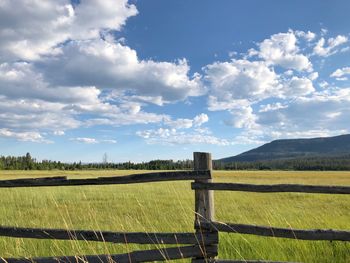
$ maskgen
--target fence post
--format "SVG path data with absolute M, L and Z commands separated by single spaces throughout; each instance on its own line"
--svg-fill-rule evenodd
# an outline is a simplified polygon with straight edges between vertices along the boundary
M 206 223 L 214 221 L 215 212 L 214 209 L 214 194 L 212 190 L 195 189 L 195 219 L 194 226 L 197 233 L 207 234 L 212 235 L 218 235 L 218 231 L 209 231 L 201 228 L 201 222 Z M 198 152 L 194 152 L 194 170 L 197 171 L 210 171 L 210 179 L 198 179 L 194 182 L 206 182 L 204 183 L 212 182 L 212 161 L 210 153 Z M 214 258 L 217 254 L 217 243 L 210 245 L 216 247 L 216 251 L 215 255 L 208 255 L 206 252 L 206 248 L 204 244 L 200 244 L 203 248 L 203 258 L 197 258 L 192 260 L 192 262 L 204 260 L 206 262 Z

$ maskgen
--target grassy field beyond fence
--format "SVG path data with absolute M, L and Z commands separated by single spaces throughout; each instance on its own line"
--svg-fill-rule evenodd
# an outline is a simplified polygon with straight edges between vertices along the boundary
M 176 232 L 193 231 L 194 209 L 194 193 L 191 189 L 190 182 L 168 182 L 127 185 L 24 188 L 0 189 L 0 225 L 27 227 L 82 229 L 125 231 Z M 217 221 L 310 229 L 316 228 L 350 230 L 350 195 L 340 195 L 283 193 L 248 193 L 215 191 L 215 209 Z M 277 238 L 269 238 L 235 234 L 222 234 L 220 235 L 219 258 L 283 260 L 301 262 L 350 262 L 350 242 L 308 241 L 299 241 Z M 122 245 L 78 241 L 36 240 L 32 239 L 0 238 L 0 257 L 77 255 L 85 254 L 121 253 L 142 248 L 153 248 L 162 247 L 161 243 L 151 246 L 126 244 Z M 350 185 L 350 172 L 264 172 L 256 171 L 224 172 L 214 171 L 214 182 L 235 182 L 260 184 L 289 183 L 331 185 Z M 66 175 L 71 178 L 92 177 L 137 173 L 141 171 L 109 171 L 82 171 L 74 172 L 52 171 L 0 171 L 0 180 L 33 177 Z

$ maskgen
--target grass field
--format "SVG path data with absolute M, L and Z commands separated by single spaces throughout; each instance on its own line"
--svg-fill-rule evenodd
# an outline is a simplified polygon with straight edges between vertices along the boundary
M 0 189 L 0 224 L 10 226 L 58 228 L 91 229 L 122 231 L 172 232 L 193 231 L 194 192 L 190 188 L 190 182 L 170 182 L 127 185 L 100 186 L 24 188 Z M 309 229 L 318 228 L 350 229 L 350 196 L 342 195 L 279 193 L 266 194 L 258 193 L 223 192 L 215 191 L 216 220 L 226 222 L 245 223 Z M 300 262 L 350 262 L 350 242 L 308 241 L 299 241 L 277 238 L 268 238 L 245 235 L 220 233 L 219 258 L 224 259 L 264 259 Z M 120 245 L 79 241 L 55 241 L 27 239 L 0 238 L 0 257 L 77 255 L 82 254 L 122 253 L 136 249 L 153 247 L 127 244 Z M 259 184 L 270 183 L 295 183 L 329 185 L 350 185 L 350 172 L 264 172 L 246 171 L 244 172 L 214 172 L 214 182 L 246 182 Z M 134 173 L 136 171 L 81 171 L 75 172 L 49 171 L 0 171 L 0 180 L 7 179 L 60 175 L 66 175 L 70 178 L 104 176 Z

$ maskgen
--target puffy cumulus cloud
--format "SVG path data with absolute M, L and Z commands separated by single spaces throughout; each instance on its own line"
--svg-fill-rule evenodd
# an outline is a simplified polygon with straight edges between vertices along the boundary
M 24 4 L 22 0 L 2 0 L 0 11 L 0 61 L 8 61 L 20 59 L 27 60 L 36 60 L 42 55 L 56 53 L 60 52 L 58 45 L 66 40 L 75 39 L 89 39 L 94 37 L 98 37 L 101 30 L 120 30 L 121 26 L 125 24 L 126 19 L 137 14 L 136 6 L 127 4 L 127 0 L 81 0 L 74 8 L 69 0 L 42 1 L 32 0 L 26 0 Z
M 333 136 L 350 132 L 350 130 L 347 124 L 350 117 L 350 88 L 344 89 L 336 89 L 320 92 L 316 92 L 311 96 L 297 98 L 292 101 L 260 105 L 260 110 L 254 113 L 254 126 L 250 127 L 243 127 L 242 132 L 233 139 L 234 144 L 260 144 L 268 142 L 272 140 L 284 138 L 309 138 L 316 137 Z M 238 120 L 246 118 L 249 114 Z M 239 114 L 234 116 L 238 118 Z
M 32 65 L 27 63 L 4 63 L 0 65 L 0 128 L 14 128 L 20 131 L 30 131 L 34 129 L 53 132 L 57 130 L 62 131 L 69 129 L 74 129 L 82 126 L 105 125 L 111 125 L 116 126 L 134 124 L 141 124 L 161 122 L 164 118 L 164 115 L 144 112 L 141 108 L 141 104 L 137 102 L 133 102 L 130 98 L 124 99 L 112 104 L 102 96 L 101 91 L 94 87 L 88 87 L 54 86 L 48 83 L 44 80 L 42 75 L 33 70 Z M 89 117 L 84 117 L 83 121 L 80 117 L 89 113 Z
M 224 98 L 220 98 L 220 101 L 216 96 L 210 95 L 208 97 L 208 109 L 211 111 L 221 111 L 233 109 L 239 107 L 245 107 L 250 105 L 252 103 L 245 99 L 237 100 L 224 100 Z
M 50 131 L 78 128 L 82 123 L 69 113 L 63 110 L 65 104 L 35 100 L 27 100 L 23 99 L 19 100 L 10 100 L 4 96 L 0 96 L 0 128 L 8 128 L 15 129 L 19 131 L 38 130 L 52 130 Z
M 161 123 L 164 119 L 169 117 L 168 116 L 154 113 L 145 112 L 141 111 L 136 114 L 131 114 L 127 112 L 120 111 L 119 107 L 115 107 L 113 112 L 107 112 L 103 114 L 88 119 L 83 122 L 83 125 L 88 127 L 102 125 L 117 127 L 126 125 L 143 124 L 150 124 Z M 90 112 L 94 113 L 93 111 Z
M 190 68 L 185 58 L 175 63 L 165 62 L 156 62 L 152 60 L 139 60 L 136 51 L 119 43 L 110 42 L 100 39 L 83 41 L 71 41 L 62 48 L 62 54 L 53 57 L 47 58 L 39 64 L 45 73 L 45 77 L 52 83 L 59 86 L 63 85 L 68 86 L 95 86 L 101 89 L 118 90 L 127 90 L 135 95 L 145 99 L 155 97 L 155 104 L 160 104 L 172 101 L 182 100 L 190 96 L 195 96 L 202 95 L 204 91 L 201 82 L 199 74 L 195 74 L 191 77 L 188 76 Z
M 312 81 L 316 80 L 319 76 L 318 72 L 311 72 L 313 73 L 309 74 L 308 78 Z
M 350 67 L 343 67 L 343 68 L 335 70 L 330 76 L 331 77 L 338 79 L 336 80 L 341 80 L 343 79 L 345 75 L 350 75 Z M 347 77 L 344 78 L 347 79 Z
M 295 35 L 299 37 L 301 37 L 308 41 L 309 42 L 313 41 L 316 37 L 317 36 L 314 32 L 308 31 L 309 32 L 300 31 L 296 30 L 298 31 L 295 31 Z
M 43 77 L 41 73 L 36 72 L 32 64 L 24 62 L 18 62 L 16 63 L 4 63 L 0 64 L 0 94 L 12 99 L 21 99 L 19 98 L 28 99 L 37 99 L 54 102 L 74 103 L 78 102 L 91 103 L 97 103 L 100 91 L 94 87 L 72 87 L 50 86 Z
M 212 96 L 211 100 L 216 100 L 227 105 L 221 108 L 230 108 L 230 102 L 238 100 L 244 100 L 255 101 L 279 94 L 282 87 L 279 82 L 277 74 L 262 61 L 251 61 L 241 59 L 243 60 L 233 60 L 230 62 L 216 62 L 207 66 L 204 68 L 205 74 L 205 79 L 210 87 Z
M 99 29 L 105 29 L 120 30 L 125 23 L 127 19 L 132 16 L 135 16 L 138 12 L 135 6 L 128 4 L 128 0 L 80 0 L 79 4 L 75 6 L 74 11 L 73 38 L 78 39 L 97 38 L 99 35 Z
M 198 115 L 194 118 L 193 123 L 195 127 L 199 127 L 203 124 L 209 121 L 209 118 L 207 114 L 202 113 Z
M 186 99 L 190 96 L 199 96 L 205 92 L 199 73 L 189 76 L 190 68 L 186 59 L 169 62 L 139 59 L 135 50 L 123 45 L 123 41 L 115 40 L 111 31 L 120 30 L 128 18 L 137 14 L 137 9 L 126 0 L 82 0 L 72 5 L 70 0 L 45 1 L 27 0 L 23 3 L 18 0 L 2 0 L 0 11 L 0 129 L 8 129 L 17 134 L 36 133 L 63 136 L 66 130 L 97 125 L 118 126 L 136 124 L 163 123 L 167 120 L 172 121 L 172 117 L 162 114 L 146 112 L 143 108 L 149 104 L 163 105 L 168 103 Z M 175 125 L 199 126 L 206 121 L 204 116 L 200 116 L 195 120 L 180 119 L 173 121 Z
M 315 91 L 315 89 L 311 80 L 305 77 L 300 78 L 295 76 L 288 80 L 284 83 L 284 88 L 283 96 L 287 96 L 285 97 L 290 98 L 297 97 L 307 95 Z
M 289 106 L 285 105 L 281 104 L 283 103 L 277 102 L 275 103 L 263 105 L 260 105 L 260 109 L 259 112 L 263 112 L 274 111 L 280 109 L 286 108 Z
M 270 133 L 280 137 L 292 137 L 292 134 L 300 135 L 310 133 L 308 137 L 313 136 L 319 132 L 319 135 L 323 135 L 323 136 L 349 132 L 349 128 L 347 124 L 350 117 L 350 88 L 344 89 L 336 89 L 329 91 L 318 92 L 309 97 L 300 97 L 287 105 L 266 111 L 262 111 L 257 114 L 257 122 L 261 128 L 265 130 L 267 134 Z
M 339 52 L 340 49 L 337 48 L 338 46 L 343 45 L 343 44 L 348 42 L 348 37 L 347 37 L 343 35 L 338 35 L 338 36 L 334 38 L 330 38 L 326 41 L 324 37 L 323 37 L 320 39 L 319 40 L 314 48 L 314 54 L 319 55 L 317 56 L 327 57 L 336 53 Z
M 156 129 L 141 130 L 136 132 L 136 135 L 142 138 L 149 144 L 177 145 L 182 144 L 201 144 L 224 145 L 230 145 L 229 141 L 225 139 L 221 139 L 215 136 L 213 136 L 209 128 L 201 126 L 210 120 L 207 114 L 202 113 L 191 119 L 173 119 L 169 116 L 165 117 L 163 121 L 163 127 Z
M 258 128 L 258 125 L 256 123 L 256 115 L 255 115 L 251 106 L 247 106 L 243 107 L 237 107 L 230 110 L 231 118 L 225 121 L 226 124 L 232 126 L 236 128 L 240 128 L 253 129 Z
M 50 143 L 52 142 L 46 139 L 38 132 L 19 132 L 13 131 L 8 129 L 0 128 L 0 137 L 4 137 L 18 139 L 16 140 L 27 142 L 33 142 L 46 143 Z
M 299 77 L 289 74 L 279 75 L 263 61 L 251 61 L 250 60 L 233 60 L 230 62 L 217 62 L 205 67 L 205 79 L 210 89 L 210 94 L 208 97 L 208 108 L 212 111 L 221 111 L 223 110 L 234 111 L 234 115 L 241 116 L 250 115 L 248 123 L 252 123 L 253 117 L 249 112 L 251 112 L 250 105 L 257 103 L 265 99 L 272 98 L 291 98 L 310 94 L 315 91 L 312 81 L 318 76 L 318 72 L 314 72 L 308 76 Z M 236 127 L 242 126 L 236 117 L 235 119 L 226 123 L 232 123 Z M 246 123 L 247 120 L 242 120 Z
M 165 125 L 175 129 L 188 129 L 194 127 L 199 127 L 210 120 L 207 114 L 202 113 L 192 118 L 194 119 L 187 119 L 179 118 L 174 120 L 169 117 L 167 117 L 164 119 L 164 123 Z
M 174 145 L 203 144 L 208 144 L 215 145 L 226 146 L 232 143 L 225 139 L 221 139 L 209 134 L 203 133 L 196 131 L 189 132 L 179 131 L 175 129 L 169 129 L 159 128 L 159 129 L 139 131 L 136 134 L 146 140 L 147 143 L 152 144 Z
M 314 32 L 297 31 L 289 30 L 288 32 L 275 34 L 257 44 L 258 49 L 250 49 L 242 59 L 232 59 L 226 62 L 216 62 L 204 67 L 204 79 L 209 88 L 208 107 L 209 111 L 226 111 L 224 123 L 237 129 L 238 133 L 234 141 L 245 144 L 258 144 L 278 138 L 289 138 L 301 136 L 309 137 L 333 135 L 350 131 L 346 120 L 350 117 L 349 88 L 337 88 L 327 82 L 324 76 L 319 76 L 319 72 L 313 71 L 312 59 L 316 49 L 319 55 L 327 56 L 336 52 L 341 52 L 341 45 L 348 41 L 347 37 L 339 36 L 325 40 L 322 34 L 319 39 Z M 350 71 L 347 66 L 334 71 L 330 76 L 340 80 L 345 80 Z M 320 78 L 322 79 L 315 86 L 315 82 Z M 325 49 L 318 52 L 318 47 Z
M 256 53 L 261 59 L 265 60 L 268 64 L 273 65 L 278 65 L 284 68 L 288 69 L 292 69 L 300 71 L 305 70 L 312 71 L 312 65 L 307 56 L 300 54 L 298 45 L 297 44 L 297 37 L 295 33 L 291 30 L 286 33 L 280 33 L 272 35 L 269 39 L 265 39 L 265 40 L 258 44 L 259 49 Z M 313 37 L 311 31 L 308 35 L 309 38 Z M 300 31 L 298 34 L 301 35 Z M 307 34 L 304 33 L 306 37 Z

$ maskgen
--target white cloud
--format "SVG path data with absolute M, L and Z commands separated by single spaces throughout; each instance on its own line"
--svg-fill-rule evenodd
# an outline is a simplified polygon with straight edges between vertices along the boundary
M 240 134 L 234 139 L 239 143 L 262 143 L 277 138 L 289 138 L 301 136 L 311 137 L 316 136 L 324 136 L 350 132 L 347 123 L 350 118 L 350 90 L 346 88 L 334 88 L 323 79 L 318 84 L 316 89 L 313 82 L 319 79 L 319 73 L 315 71 L 309 58 L 312 54 L 305 52 L 312 52 L 313 46 L 321 45 L 316 40 L 316 34 L 290 30 L 286 33 L 278 33 L 258 44 L 258 50 L 249 49 L 247 56 L 242 60 L 234 59 L 228 62 L 216 62 L 205 67 L 204 70 L 205 74 L 204 78 L 209 88 L 208 109 L 212 111 L 227 111 L 231 117 L 225 117 L 224 123 L 240 130 Z M 338 47 L 348 41 L 344 36 L 327 39 L 327 46 L 322 45 L 325 50 L 327 56 L 339 51 Z M 349 71 L 346 67 L 336 70 L 331 76 L 338 80 L 345 79 Z M 321 87 L 324 91 L 318 91 Z
M 71 129 L 79 127 L 81 124 L 80 120 L 75 119 L 69 111 L 63 111 L 65 104 L 52 102 L 47 102 L 39 100 L 15 99 L 12 100 L 0 95 L 0 128 L 6 128 L 26 131 L 31 130 L 52 130 L 50 131 Z
M 237 100 L 247 100 L 251 101 L 260 100 L 280 93 L 281 86 L 279 82 L 277 74 L 263 62 L 259 61 L 237 60 L 233 60 L 230 62 L 216 62 L 205 67 L 204 70 L 206 74 L 205 78 L 211 90 L 210 94 L 216 98 L 217 102 L 226 103 L 226 108 L 235 106 L 230 104 L 230 102 Z
M 316 38 L 316 34 L 310 31 L 306 32 L 302 31 L 295 31 L 295 35 L 299 37 L 302 37 L 309 42 L 310 42 Z
M 339 78 L 343 77 L 345 75 L 350 75 L 350 67 L 344 67 L 340 69 L 338 69 L 331 74 L 330 77 Z
M 207 114 L 202 113 L 192 118 L 194 119 L 187 119 L 179 118 L 174 120 L 169 117 L 167 117 L 164 119 L 164 123 L 165 125 L 175 129 L 188 129 L 194 127 L 199 127 L 203 124 L 209 121 L 209 116 L 208 118 Z
M 252 103 L 247 100 L 248 99 L 234 100 L 225 100 L 225 98 L 222 98 L 218 99 L 218 97 L 210 95 L 208 97 L 208 109 L 211 111 L 221 111 L 233 109 L 239 107 L 246 107 L 250 105 Z
M 265 134 L 274 133 L 281 137 L 290 137 L 294 134 L 297 136 L 301 135 L 306 136 L 309 131 L 314 131 L 307 137 L 314 136 L 318 131 L 320 135 L 331 135 L 349 132 L 348 120 L 350 119 L 350 88 L 345 89 L 339 89 L 327 90 L 322 92 L 318 92 L 309 97 L 301 97 L 289 103 L 287 107 L 276 108 L 272 110 L 259 112 L 257 116 L 257 122 L 260 126 L 261 130 L 265 130 Z
M 280 33 L 272 35 L 269 39 L 266 39 L 258 45 L 259 47 L 258 56 L 266 61 L 269 65 L 278 65 L 284 68 L 289 69 L 294 69 L 300 71 L 305 70 L 312 71 L 312 65 L 307 56 L 299 53 L 299 48 L 297 44 L 297 37 L 293 31 L 290 31 L 286 33 Z
M 4 128 L 1 128 L 0 131 L 0 136 L 3 137 L 14 138 L 20 141 L 30 142 L 45 143 L 52 143 L 52 142 L 46 139 L 38 132 L 32 132 L 34 131 L 26 132 L 18 132 Z
M 113 139 L 102 139 L 100 140 L 95 138 L 85 137 L 78 137 L 74 138 L 70 138 L 71 141 L 75 141 L 80 143 L 89 144 L 95 144 L 104 143 L 113 144 L 117 143 L 117 141 Z
M 346 36 L 342 35 L 338 35 L 337 37 L 333 38 L 329 38 L 326 44 L 326 40 L 323 37 L 319 40 L 314 48 L 314 54 L 324 57 L 327 57 L 336 53 L 339 52 L 339 48 L 338 50 L 337 47 L 347 42 L 348 42 L 348 38 Z
M 66 40 L 98 38 L 101 30 L 120 30 L 128 17 L 136 15 L 137 11 L 134 5 L 129 5 L 126 0 L 105 0 L 101 1 L 89 0 L 82 0 L 74 8 L 69 0 L 56 0 L 46 1 L 28 0 L 24 3 L 20 0 L 2 0 L 0 11 L 0 61 L 11 61 L 19 59 L 30 60 L 35 60 L 46 54 L 60 53 L 58 45 Z
M 311 80 L 305 77 L 300 78 L 295 76 L 292 77 L 292 78 L 285 82 L 283 95 L 287 97 L 288 98 L 297 97 L 309 94 L 315 91 L 315 88 L 314 88 Z
M 318 84 L 321 88 L 325 89 L 326 88 L 330 85 L 329 84 L 328 82 L 323 80 L 324 81 L 322 81 Z
M 65 135 L 65 132 L 61 130 L 57 130 L 52 133 L 57 136 L 61 136 Z
M 193 125 L 193 120 L 191 119 L 185 119 L 181 118 L 174 120 L 173 120 L 169 118 L 168 120 L 165 120 L 165 124 L 170 127 L 172 128 L 179 129 L 187 129 L 192 127 Z
M 152 60 L 139 60 L 136 51 L 119 43 L 113 43 L 100 39 L 80 41 L 72 41 L 62 48 L 62 54 L 52 57 L 47 58 L 39 65 L 44 70 L 46 79 L 58 86 L 93 86 L 103 89 L 124 91 L 128 91 L 141 98 L 150 98 L 155 97 L 159 102 L 159 97 L 162 101 L 155 104 L 161 104 L 165 102 L 169 102 L 183 100 L 190 96 L 197 96 L 202 95 L 205 91 L 201 84 L 200 76 L 197 74 L 189 76 L 190 67 L 185 59 L 177 61 L 176 63 L 164 62 L 156 62 Z
M 251 106 L 247 106 L 245 107 L 238 107 L 230 110 L 231 118 L 225 121 L 226 124 L 232 126 L 236 128 L 241 128 L 252 129 L 257 128 L 256 119 L 256 115 L 255 115 Z
M 209 118 L 207 114 L 201 113 L 201 114 L 196 116 L 193 121 L 193 123 L 195 127 L 199 127 L 203 124 L 209 121 Z
M 316 80 L 319 76 L 318 72 L 311 72 L 313 73 L 309 74 L 308 78 L 312 81 Z
M 73 29 L 73 33 L 74 39 L 80 39 L 95 38 L 99 37 L 99 31 L 105 29 L 117 30 L 119 31 L 129 17 L 135 16 L 138 12 L 135 6 L 128 4 L 128 0 L 81 0 L 80 4 L 77 5 L 74 10 L 75 15 L 74 20 Z
M 79 142 L 87 144 L 97 144 L 98 142 L 95 138 L 83 137 L 78 137 L 76 138 L 71 138 L 70 140 Z
M 38 99 L 53 102 L 76 103 L 78 102 L 83 103 L 97 103 L 99 94 L 102 92 L 94 87 L 72 87 L 50 86 L 40 73 L 36 72 L 31 64 L 24 62 L 18 62 L 16 63 L 4 63 L 0 64 L 0 94 L 8 97 L 9 98 Z
M 192 144 L 190 145 L 203 144 L 207 144 L 225 146 L 232 144 L 227 140 L 218 138 L 214 136 L 197 132 L 180 132 L 175 129 L 170 129 L 158 128 L 160 129 L 150 130 L 139 131 L 135 134 L 145 139 L 147 143 L 152 144 L 175 145 L 185 145 Z
M 190 76 L 190 68 L 186 59 L 169 62 L 155 61 L 150 59 L 142 60 L 138 58 L 136 51 L 125 45 L 124 39 L 114 40 L 113 31 L 121 30 L 127 19 L 137 14 L 137 9 L 126 0 L 82 0 L 72 5 L 70 0 L 45 1 L 27 0 L 25 4 L 18 0 L 2 0 L 0 11 L 0 128 L 23 135 L 10 135 L 19 140 L 30 132 L 33 132 L 32 137 L 42 131 L 57 136 L 63 136 L 66 130 L 97 125 L 119 126 L 124 125 L 158 123 L 170 126 L 187 128 L 198 127 L 209 120 L 206 114 L 197 115 L 194 119 L 174 119 L 167 115 L 147 112 L 142 108 L 151 103 L 161 106 L 165 104 L 187 99 L 192 96 L 201 96 L 206 91 L 202 84 L 200 75 L 196 73 Z M 80 137 L 75 140 L 88 143 L 101 142 L 115 143 L 115 140 L 98 140 L 91 138 Z M 40 141 L 39 136 L 35 141 Z
M 276 103 L 263 105 L 260 105 L 260 109 L 259 112 L 263 112 L 274 111 L 280 109 L 287 108 L 288 106 L 283 104 L 279 102 Z

